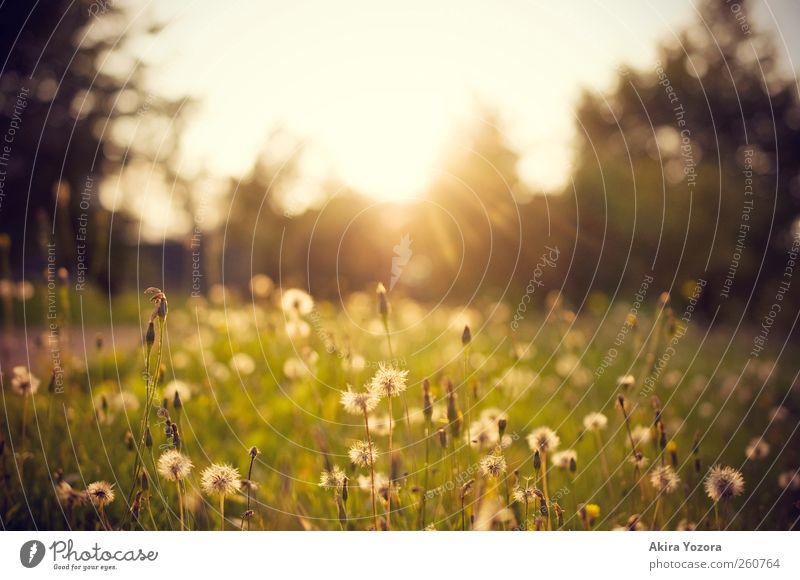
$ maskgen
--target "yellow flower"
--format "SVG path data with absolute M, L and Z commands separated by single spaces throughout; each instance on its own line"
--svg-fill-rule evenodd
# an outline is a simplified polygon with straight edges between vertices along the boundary
M 585 511 L 588 519 L 591 521 L 596 519 L 600 516 L 601 510 L 598 504 L 587 504 L 585 507 Z

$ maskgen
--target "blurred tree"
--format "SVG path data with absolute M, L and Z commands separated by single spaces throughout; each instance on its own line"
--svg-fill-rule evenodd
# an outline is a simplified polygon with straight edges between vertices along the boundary
M 35 3 L 24 0 L 10 0 L 0 4 L 0 53 L 4 58 L 0 74 L 0 153 L 5 153 L 0 166 L 0 230 L 10 235 L 12 242 L 12 265 L 18 272 L 24 262 L 27 277 L 37 277 L 45 263 L 43 244 L 55 242 L 57 263 L 74 273 L 78 266 L 78 245 L 85 242 L 87 279 L 106 287 L 121 278 L 108 276 L 110 254 L 118 268 L 127 253 L 114 248 L 128 243 L 130 220 L 118 215 L 112 231 L 108 212 L 98 200 L 98 189 L 102 179 L 135 160 L 163 163 L 176 149 L 180 103 L 168 102 L 144 91 L 143 66 L 128 48 L 128 40 L 139 35 L 157 33 L 158 28 L 140 18 L 134 23 L 118 4 L 104 0 L 57 0 Z M 148 145 L 157 132 L 160 147 L 155 148 Z M 135 144 L 129 138 L 133 131 L 141 137 Z M 159 123 L 160 129 L 149 131 Z
M 610 95 L 584 94 L 578 110 L 580 136 L 575 162 L 575 199 L 562 198 L 563 214 L 575 213 L 577 267 L 570 277 L 570 292 L 578 299 L 592 288 L 613 291 L 621 281 L 623 287 L 637 287 L 645 273 L 654 272 L 656 288 L 680 287 L 687 279 L 702 278 L 709 280 L 705 303 L 709 311 L 721 303 L 724 312 L 738 315 L 757 284 L 768 294 L 773 293 L 786 261 L 790 233 L 800 208 L 800 114 L 794 81 L 782 73 L 770 38 L 753 30 L 746 19 L 750 2 L 739 2 L 735 12 L 727 2 L 706 1 L 700 6 L 698 22 L 683 32 L 677 42 L 662 45 L 652 66 L 644 70 L 621 70 L 615 90 Z M 752 196 L 744 189 L 752 165 Z

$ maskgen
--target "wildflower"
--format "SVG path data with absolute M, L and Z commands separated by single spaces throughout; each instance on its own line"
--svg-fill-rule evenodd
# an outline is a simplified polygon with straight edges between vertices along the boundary
M 469 345 L 471 343 L 472 337 L 471 331 L 469 325 L 465 325 L 463 331 L 461 341 L 462 339 L 462 345 L 465 346 Z
M 587 527 L 591 526 L 600 515 L 601 511 L 599 505 L 591 503 L 587 504 L 583 504 L 579 507 L 578 514 L 581 520 Z
M 741 495 L 744 489 L 744 479 L 740 471 L 728 466 L 717 465 L 712 467 L 707 476 L 704 485 L 706 493 L 712 501 L 717 501 Z
M 346 476 L 343 470 L 338 466 L 334 465 L 330 471 L 327 470 L 323 470 L 320 477 L 320 481 L 319 485 L 325 489 L 338 489 L 342 488 L 346 480 Z
M 670 457 L 670 460 L 673 467 L 677 467 L 678 463 L 678 457 L 677 453 L 678 447 L 677 443 L 673 439 L 666 444 L 665 451 Z
M 240 489 L 241 485 L 239 470 L 227 464 L 213 464 L 202 471 L 201 478 L 201 486 L 204 492 L 210 495 L 216 494 L 222 497 L 234 494 Z
M 527 438 L 528 443 L 531 450 L 545 452 L 550 452 L 555 451 L 560 443 L 560 439 L 553 430 L 547 427 L 540 427 L 531 432 Z
M 377 449 L 370 442 L 364 441 L 356 441 L 349 449 L 348 453 L 351 463 L 359 467 L 366 467 L 374 464 L 378 454 Z
M 489 477 L 498 478 L 506 472 L 507 466 L 505 457 L 497 450 L 494 452 L 484 457 L 480 460 L 479 467 L 482 475 Z
M 173 449 L 165 452 L 160 456 L 157 465 L 159 474 L 169 481 L 175 482 L 186 478 L 194 467 L 190 459 L 178 451 Z
M 401 393 L 405 391 L 407 387 L 407 380 L 408 370 L 402 371 L 393 367 L 381 363 L 378 370 L 372 379 L 369 387 L 371 392 L 378 397 L 397 397 Z
M 758 460 L 766 458 L 768 456 L 770 449 L 770 445 L 760 437 L 752 439 L 746 448 L 745 453 L 748 460 Z
M 12 369 L 11 389 L 20 396 L 25 397 L 36 394 L 37 391 L 40 384 L 40 381 L 30 373 L 27 367 L 23 366 L 17 366 Z
M 379 398 L 374 393 L 369 391 L 356 393 L 348 390 L 341 393 L 340 401 L 346 412 L 355 415 L 362 415 L 370 412 L 375 409 L 379 402 Z
M 91 503 L 97 507 L 102 508 L 114 501 L 115 495 L 113 489 L 113 485 L 105 481 L 98 481 L 89 484 L 86 490 L 86 494 Z
M 653 487 L 658 491 L 664 493 L 671 493 L 677 489 L 681 479 L 679 477 L 671 465 L 664 465 L 653 470 L 650 477 L 650 481 Z
M 608 420 L 604 414 L 597 412 L 592 412 L 584 417 L 583 422 L 584 427 L 587 431 L 594 432 L 600 431 L 606 428 Z
M 286 315 L 295 318 L 306 315 L 311 313 L 314 307 L 314 302 L 312 297 L 306 292 L 300 289 L 288 289 L 282 293 L 281 300 L 281 307 Z
M 558 468 L 567 470 L 571 468 L 571 464 L 577 462 L 577 451 L 570 449 L 558 452 L 557 452 L 552 456 L 553 465 Z

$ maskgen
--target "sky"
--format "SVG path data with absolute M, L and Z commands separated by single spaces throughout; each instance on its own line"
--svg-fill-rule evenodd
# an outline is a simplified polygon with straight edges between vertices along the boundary
M 142 59 L 151 64 L 149 82 L 153 91 L 169 96 L 192 95 L 200 104 L 188 120 L 182 148 L 182 170 L 188 173 L 202 169 L 217 175 L 241 176 L 247 173 L 271 132 L 279 126 L 303 143 L 306 183 L 298 185 L 298 196 L 314 196 L 324 177 L 330 174 L 377 199 L 401 199 L 418 195 L 435 176 L 437 161 L 449 139 L 482 112 L 481 103 L 499 112 L 508 142 L 522 153 L 519 169 L 525 182 L 534 188 L 555 192 L 569 181 L 576 98 L 582 89 L 607 90 L 618 66 L 653 67 L 656 43 L 674 36 L 696 16 L 692 0 L 580 0 L 576 1 L 526 0 L 483 1 L 461 0 L 382 2 L 364 0 L 275 2 L 271 1 L 154 0 L 149 11 L 167 24 L 161 33 L 135 45 Z M 800 42 L 787 23 L 800 23 L 800 8 L 795 0 L 758 0 L 752 18 L 762 28 L 781 21 L 789 55 L 800 56 Z

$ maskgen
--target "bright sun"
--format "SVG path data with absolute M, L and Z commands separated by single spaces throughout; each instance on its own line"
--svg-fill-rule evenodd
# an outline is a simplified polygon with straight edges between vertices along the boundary
M 330 161 L 331 170 L 348 185 L 377 199 L 399 200 L 417 197 L 429 182 L 446 141 L 467 109 L 464 94 L 454 89 L 455 84 L 440 63 L 427 59 L 425 49 L 382 44 L 366 54 L 362 51 L 331 63 L 328 72 L 324 73 L 320 84 L 334 87 L 312 106 L 306 107 L 302 98 L 297 104 L 305 108 L 297 113 L 299 126 Z M 301 87 L 296 89 L 318 92 L 318 87 Z

